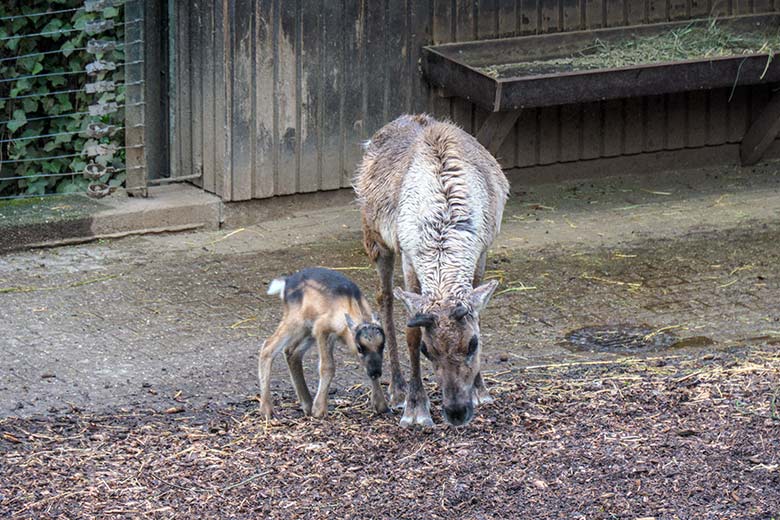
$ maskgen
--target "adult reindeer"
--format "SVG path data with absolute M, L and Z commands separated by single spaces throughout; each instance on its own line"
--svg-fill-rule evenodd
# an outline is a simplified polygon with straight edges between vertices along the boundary
M 404 115 L 380 129 L 366 145 L 364 155 L 358 167 L 354 185 L 362 216 L 365 249 L 377 269 L 380 280 L 379 300 L 392 374 L 390 390 L 392 404 L 399 405 L 405 400 L 401 426 L 431 426 L 429 400 L 422 386 L 419 352 L 431 360 L 443 397 L 443 417 L 452 425 L 464 425 L 472 419 L 475 405 L 491 399 L 480 375 L 479 315 L 498 284 L 494 280 L 480 286 L 484 274 L 487 250 L 498 233 L 509 186 L 497 161 L 471 136 L 452 124 L 438 121 L 426 115 Z M 400 253 L 406 290 L 396 289 L 394 295 L 405 304 L 410 316 L 406 335 L 411 367 L 411 374 L 408 389 L 400 370 L 393 316 L 393 275 L 395 256 Z

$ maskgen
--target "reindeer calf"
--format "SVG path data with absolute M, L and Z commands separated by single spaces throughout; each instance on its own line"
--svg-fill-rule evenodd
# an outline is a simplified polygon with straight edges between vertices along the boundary
M 380 384 L 385 336 L 384 331 L 357 285 L 341 273 L 323 268 L 307 268 L 285 278 L 277 279 L 270 284 L 268 294 L 280 294 L 284 307 L 283 317 L 274 334 L 266 340 L 260 350 L 258 372 L 261 389 L 261 412 L 269 419 L 272 415 L 272 400 L 270 392 L 270 372 L 274 359 L 283 348 L 293 385 L 304 413 L 321 419 L 327 414 L 328 390 L 335 373 L 333 350 L 337 343 L 343 343 L 358 357 L 372 384 L 371 402 L 377 412 L 387 412 L 387 404 Z M 319 386 L 313 403 L 305 380 L 302 365 L 303 356 L 316 342 L 319 354 Z

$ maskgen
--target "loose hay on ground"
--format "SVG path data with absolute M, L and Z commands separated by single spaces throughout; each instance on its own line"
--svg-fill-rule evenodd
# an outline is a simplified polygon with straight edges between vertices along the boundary
M 289 407 L 278 422 L 259 419 L 252 400 L 221 409 L 204 409 L 180 414 L 121 412 L 111 415 L 92 415 L 76 411 L 63 416 L 0 420 L 0 511 L 21 518 L 62 517 L 249 518 L 455 518 L 637 518 L 768 518 L 780 511 L 780 423 L 775 405 L 780 381 L 780 352 L 769 350 L 749 353 L 737 352 L 691 359 L 681 356 L 604 363 L 558 364 L 492 374 L 495 403 L 482 408 L 471 427 L 455 430 L 439 425 L 431 431 L 409 431 L 398 428 L 395 416 L 374 417 L 355 406 L 336 407 L 327 422 L 303 418 Z

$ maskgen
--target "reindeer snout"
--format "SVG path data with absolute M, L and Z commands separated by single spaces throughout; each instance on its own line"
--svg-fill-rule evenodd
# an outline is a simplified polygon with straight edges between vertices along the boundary
M 443 414 L 446 421 L 454 426 L 461 426 L 467 424 L 473 417 L 474 410 L 472 404 L 469 403 L 465 405 L 458 405 L 460 404 L 444 406 L 443 410 Z

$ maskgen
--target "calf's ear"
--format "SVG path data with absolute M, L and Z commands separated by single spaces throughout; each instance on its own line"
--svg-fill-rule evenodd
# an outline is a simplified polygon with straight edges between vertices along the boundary
M 470 301 L 473 308 L 478 313 L 487 306 L 488 303 L 499 283 L 498 280 L 491 280 L 474 289 L 470 297 Z

